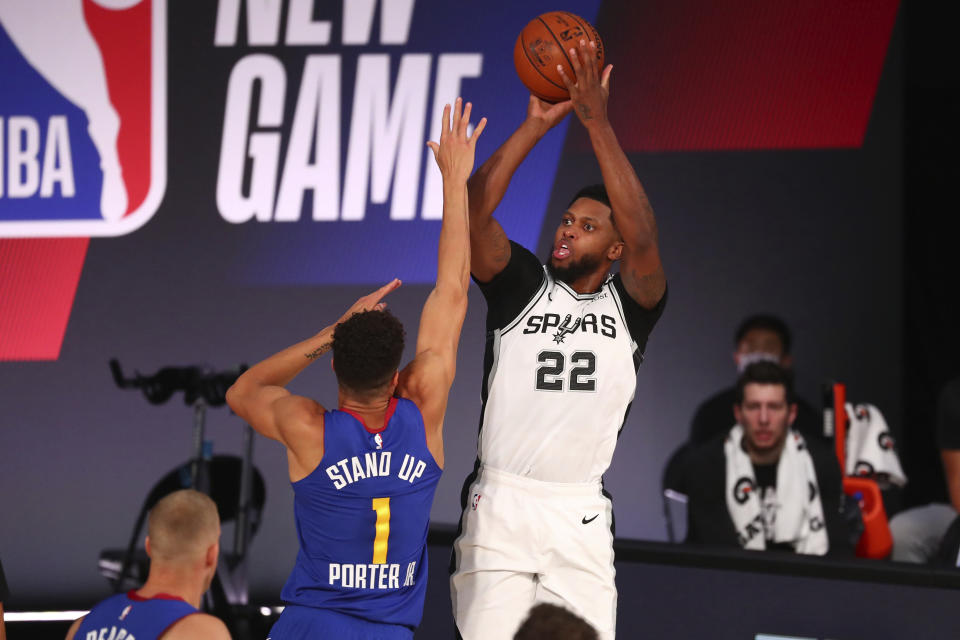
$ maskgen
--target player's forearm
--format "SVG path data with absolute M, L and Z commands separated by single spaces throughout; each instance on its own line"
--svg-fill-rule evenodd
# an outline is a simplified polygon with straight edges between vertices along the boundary
M 260 387 L 269 386 L 285 387 L 312 362 L 331 349 L 334 326 L 330 326 L 311 337 L 285 349 L 256 364 L 241 375 L 233 386 L 228 390 L 227 397 L 228 402 L 235 411 L 242 406 L 244 399 L 255 394 Z
M 640 250 L 655 245 L 657 241 L 657 227 L 653 211 L 642 185 L 633 167 L 624 153 L 608 120 L 604 119 L 586 125 L 596 157 L 600 166 L 604 182 L 612 207 L 614 220 L 628 248 L 632 250 Z
M 437 289 L 451 288 L 465 294 L 469 286 L 471 250 L 469 233 L 468 196 L 466 184 L 461 180 L 448 180 L 445 176 L 443 188 L 444 194 L 443 217 L 438 248 L 438 264 Z
M 492 214 L 503 198 L 516 170 L 529 153 L 548 130 L 548 126 L 538 119 L 528 117 L 508 139 L 482 164 L 468 181 L 471 231 L 481 231 L 483 227 L 491 218 Z

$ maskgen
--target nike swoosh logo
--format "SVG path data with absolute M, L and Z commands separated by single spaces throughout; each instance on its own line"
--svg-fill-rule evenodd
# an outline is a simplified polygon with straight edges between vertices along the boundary
M 584 516 L 582 520 L 582 524 L 588 524 L 594 520 L 600 515 L 598 514 L 597 514 L 593 516 L 594 517 L 588 519 Z

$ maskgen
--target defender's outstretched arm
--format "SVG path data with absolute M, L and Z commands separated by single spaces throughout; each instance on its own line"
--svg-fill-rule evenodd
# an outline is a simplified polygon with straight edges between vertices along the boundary
M 473 168 L 476 142 L 486 125 L 486 118 L 481 119 L 472 135 L 468 136 L 467 131 L 472 105 L 458 98 L 453 109 L 452 120 L 449 104 L 444 109 L 440 143 L 429 142 L 443 177 L 444 202 L 442 223 L 438 249 L 438 271 L 436 283 L 422 310 L 414 360 L 401 372 L 399 394 L 414 401 L 422 413 L 427 431 L 428 445 L 438 464 L 443 465 L 442 429 L 448 394 L 454 378 L 458 345 L 467 306 L 471 253 L 469 231 L 467 180 Z

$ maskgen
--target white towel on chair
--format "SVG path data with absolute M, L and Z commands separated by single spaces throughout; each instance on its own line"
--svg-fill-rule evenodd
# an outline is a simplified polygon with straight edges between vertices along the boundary
M 883 415 L 873 404 L 861 404 L 853 405 L 847 402 L 846 409 L 849 420 L 846 445 L 846 476 L 873 476 L 877 474 L 885 474 L 891 484 L 901 487 L 906 484 L 907 478 L 903 470 L 895 447 L 895 443 Z
M 829 543 L 814 465 L 804 439 L 798 432 L 790 430 L 777 466 L 776 500 L 777 504 L 773 541 L 777 543 L 790 543 L 798 553 L 822 555 L 828 551 Z M 742 445 L 743 427 L 735 424 L 724 442 L 726 461 L 726 502 L 742 548 L 762 550 L 766 548 L 762 508 L 752 463 Z

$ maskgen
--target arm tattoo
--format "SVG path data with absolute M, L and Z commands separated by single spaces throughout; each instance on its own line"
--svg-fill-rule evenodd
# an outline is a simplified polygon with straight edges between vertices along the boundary
M 494 244 L 492 257 L 497 264 L 504 264 L 508 262 L 511 252 L 511 248 L 509 240 L 505 233 L 501 230 L 498 229 L 493 235 L 492 239 Z
M 590 107 L 584 104 L 579 104 L 581 105 L 577 105 L 577 109 L 584 120 L 592 120 L 593 118 Z
M 641 274 L 640 270 L 634 267 L 622 270 L 621 275 L 624 286 L 637 302 L 646 308 L 650 308 L 656 304 L 663 295 L 665 287 L 661 269 L 645 274 Z
M 323 345 L 322 345 L 313 351 L 306 354 L 305 353 L 305 357 L 309 359 L 314 360 L 318 358 L 330 350 L 332 345 L 329 342 Z

